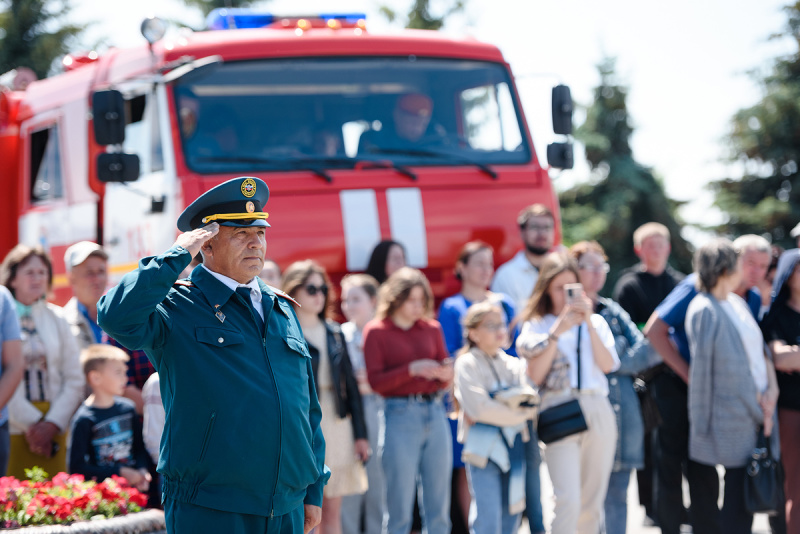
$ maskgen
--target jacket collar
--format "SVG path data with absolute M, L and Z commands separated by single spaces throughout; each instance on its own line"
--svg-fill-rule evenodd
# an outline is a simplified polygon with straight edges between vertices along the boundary
M 217 279 L 202 265 L 197 265 L 190 275 L 190 281 L 200 289 L 212 307 L 224 305 L 233 296 L 234 292 L 223 283 Z M 290 311 L 284 308 L 284 303 L 279 300 L 273 291 L 260 278 L 256 277 L 257 282 L 262 295 L 262 305 L 266 311 L 274 308 L 277 300 L 279 310 L 287 317 L 291 316 Z M 290 306 L 287 302 L 286 307 Z

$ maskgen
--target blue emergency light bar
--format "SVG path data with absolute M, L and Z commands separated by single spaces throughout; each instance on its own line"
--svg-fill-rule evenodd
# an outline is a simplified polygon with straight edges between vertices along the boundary
M 363 21 L 367 16 L 362 13 L 329 13 L 306 16 L 299 16 L 295 15 L 287 16 L 276 15 L 245 8 L 217 8 L 210 12 L 206 19 L 206 29 L 211 30 L 222 30 L 256 28 L 262 28 L 285 19 L 298 19 L 328 21 L 337 21 L 346 26 L 355 26 L 359 21 Z

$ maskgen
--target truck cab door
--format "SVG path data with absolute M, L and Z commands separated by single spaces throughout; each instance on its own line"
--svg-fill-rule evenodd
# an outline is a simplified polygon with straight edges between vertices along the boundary
M 138 180 L 125 183 L 110 182 L 106 184 L 105 196 L 103 205 L 104 243 L 109 254 L 112 284 L 124 274 L 134 269 L 140 258 L 162 252 L 170 246 L 175 239 L 174 222 L 177 218 L 175 203 L 176 193 L 175 168 L 169 126 L 165 88 L 163 84 L 148 83 L 119 89 L 123 93 L 126 120 L 124 140 L 121 146 L 121 154 L 138 156 L 139 166 Z

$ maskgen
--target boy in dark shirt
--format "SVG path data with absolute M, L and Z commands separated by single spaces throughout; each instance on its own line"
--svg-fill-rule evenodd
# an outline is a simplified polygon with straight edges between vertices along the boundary
M 72 422 L 69 472 L 82 474 L 87 478 L 94 478 L 100 481 L 113 475 L 123 476 L 131 485 L 146 493 L 149 486 L 150 478 L 147 453 L 143 443 L 141 422 L 136 414 L 133 402 L 121 396 L 127 383 L 127 362 L 129 357 L 122 349 L 109 345 L 94 344 L 88 347 L 81 353 L 81 361 L 87 384 L 91 387 L 92 393 L 76 412 Z

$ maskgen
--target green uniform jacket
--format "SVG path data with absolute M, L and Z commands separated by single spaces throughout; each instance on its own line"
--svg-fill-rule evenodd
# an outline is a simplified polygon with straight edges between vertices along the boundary
M 183 247 L 173 247 L 163 255 L 142 259 L 137 270 L 128 274 L 98 302 L 98 324 L 112 337 L 130 349 L 144 349 L 160 376 L 160 385 L 166 416 L 157 470 L 163 475 L 165 497 L 218 510 L 264 516 L 283 515 L 303 504 L 321 506 L 323 487 L 331 473 L 324 465 L 325 445 L 320 425 L 321 412 L 315 388 L 309 353 L 292 306 L 260 281 L 266 329 L 260 333 L 251 306 L 199 265 L 191 274 L 190 282 L 175 282 L 183 269 L 190 263 L 191 255 Z

